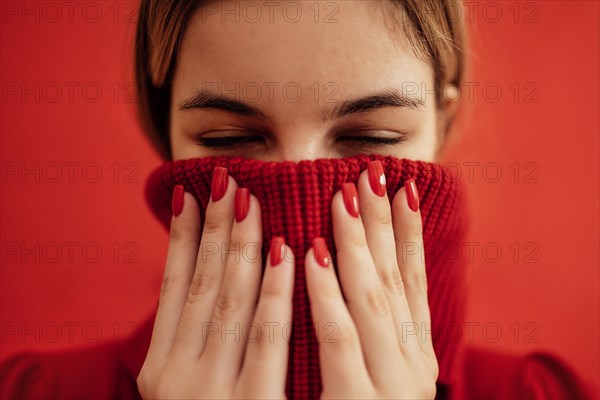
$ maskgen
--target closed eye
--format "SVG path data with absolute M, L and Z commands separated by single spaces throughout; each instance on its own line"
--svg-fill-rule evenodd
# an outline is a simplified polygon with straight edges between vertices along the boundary
M 251 145 L 264 143 L 265 139 L 261 136 L 232 136 L 208 138 L 204 137 L 197 138 L 197 142 L 204 147 L 212 149 L 236 149 L 246 147 Z M 389 137 L 361 136 L 341 136 L 336 138 L 336 142 L 340 142 L 353 147 L 362 148 L 369 148 L 373 149 L 388 146 L 399 144 L 406 139 L 402 136 L 393 138 Z
M 226 137 L 206 138 L 198 138 L 197 140 L 199 144 L 207 148 L 216 149 L 235 149 L 247 146 L 251 144 L 261 143 L 264 142 L 264 138 L 260 136 L 230 136 Z
M 378 148 L 398 144 L 405 140 L 404 136 L 398 137 L 386 137 L 364 136 L 342 136 L 335 139 L 339 142 L 343 142 L 348 144 L 354 147 L 365 148 L 363 147 L 372 148 Z

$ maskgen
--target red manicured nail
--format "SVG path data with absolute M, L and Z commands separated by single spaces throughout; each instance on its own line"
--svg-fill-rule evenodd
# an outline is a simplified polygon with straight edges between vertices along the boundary
M 343 183 L 342 186 L 342 191 L 344 203 L 347 210 L 350 215 L 358 219 L 359 214 L 359 210 L 358 197 L 356 187 L 354 183 Z
M 236 222 L 240 222 L 245 219 L 247 215 L 249 210 L 250 200 L 250 196 L 249 189 L 245 188 L 237 188 L 235 196 L 235 216 Z
M 414 179 L 410 179 L 405 182 L 407 203 L 410 209 L 416 213 L 419 209 L 419 197 L 416 184 Z
M 213 172 L 212 185 L 212 201 L 215 202 L 221 199 L 224 195 L 227 189 L 228 183 L 228 172 L 227 168 L 221 167 L 216 167 Z
M 323 267 L 327 267 L 331 261 L 330 253 L 329 252 L 325 241 L 322 237 L 318 237 L 313 240 L 313 250 L 315 259 L 317 263 Z
M 184 202 L 184 187 L 181 185 L 176 185 L 174 188 L 173 192 L 172 203 L 172 212 L 175 217 L 176 217 L 181 214 L 183 208 Z
M 276 266 L 283 260 L 284 250 L 285 241 L 283 237 L 277 236 L 273 237 L 271 242 L 270 257 L 270 262 L 272 267 Z
M 382 165 L 379 160 L 375 160 L 368 164 L 368 172 L 369 182 L 373 192 L 378 196 L 384 197 L 386 193 L 386 180 Z

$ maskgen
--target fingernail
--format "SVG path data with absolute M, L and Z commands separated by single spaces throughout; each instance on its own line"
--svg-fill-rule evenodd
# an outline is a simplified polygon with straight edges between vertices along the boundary
M 384 197 L 386 193 L 386 180 L 382 165 L 379 160 L 374 160 L 376 161 L 371 161 L 368 165 L 368 172 L 369 182 L 372 190 L 376 195 L 380 197 Z
M 271 257 L 270 262 L 272 267 L 276 266 L 283 260 L 284 250 L 285 241 L 283 237 L 276 236 L 273 237 L 271 242 L 270 257 Z
M 347 210 L 350 215 L 358 219 L 359 214 L 359 210 L 358 197 L 356 187 L 354 183 L 343 183 L 342 186 L 342 191 L 344 203 Z
M 212 201 L 215 202 L 221 199 L 224 195 L 227 189 L 228 183 L 228 172 L 227 168 L 221 167 L 216 167 L 213 172 L 212 185 Z
M 172 212 L 175 217 L 176 217 L 181 214 L 183 208 L 184 202 L 184 187 L 181 185 L 176 185 L 174 188 L 173 192 L 172 203 Z
M 313 249 L 315 260 L 317 263 L 323 267 L 327 267 L 331 261 L 330 254 L 327 248 L 327 246 L 325 241 L 322 237 L 318 237 L 313 240 Z
M 407 203 L 410 209 L 416 213 L 419 209 L 419 197 L 416 184 L 414 179 L 410 179 L 405 182 Z
M 250 197 L 249 189 L 245 188 L 237 188 L 235 198 L 235 216 L 236 222 L 240 222 L 245 219 L 249 211 Z

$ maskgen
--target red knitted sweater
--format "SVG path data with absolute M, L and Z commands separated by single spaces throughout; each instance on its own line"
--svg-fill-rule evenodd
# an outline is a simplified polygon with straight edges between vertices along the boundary
M 325 237 L 329 249 L 335 249 L 332 232 L 331 203 L 334 195 L 344 182 L 356 182 L 370 160 L 379 159 L 385 171 L 388 194 L 390 201 L 407 179 L 415 179 L 420 198 L 432 325 L 432 337 L 440 368 L 439 383 L 451 382 L 453 371 L 462 369 L 459 340 L 446 340 L 451 329 L 462 321 L 464 293 L 462 286 L 465 264 L 445 260 L 443 248 L 460 241 L 465 231 L 465 217 L 463 197 L 459 185 L 437 164 L 371 155 L 361 155 L 352 157 L 294 162 L 265 162 L 237 157 L 223 157 L 181 160 L 165 164 L 152 175 L 147 186 L 147 200 L 156 214 L 166 227 L 171 221 L 170 203 L 174 186 L 180 184 L 198 199 L 203 222 L 210 195 L 212 172 L 215 166 L 225 166 L 240 187 L 247 187 L 258 199 L 262 209 L 263 243 L 269 243 L 272 236 L 283 236 L 296 255 L 296 270 L 293 304 L 293 317 L 287 385 L 288 398 L 316 398 L 321 390 L 318 349 L 312 322 L 303 266 L 303 256 L 310 247 L 314 237 Z M 263 257 L 268 252 L 268 246 L 263 246 Z M 335 262 L 336 258 L 334 250 L 332 256 Z
M 390 200 L 407 179 L 414 177 L 420 197 L 434 349 L 440 366 L 437 399 L 482 398 L 591 398 L 591 389 L 578 378 L 569 365 L 551 354 L 539 352 L 521 356 L 500 355 L 489 351 L 462 346 L 453 334 L 455 328 L 462 324 L 465 299 L 463 281 L 466 263 L 445 251 L 461 241 L 466 231 L 467 221 L 461 186 L 437 164 L 387 157 L 362 155 L 348 158 L 281 163 L 223 157 L 183 160 L 165 163 L 150 176 L 146 189 L 147 202 L 166 228 L 171 221 L 171 201 L 173 186 L 181 184 L 198 199 L 203 221 L 210 194 L 212 171 L 215 166 L 226 166 L 240 187 L 247 187 L 259 200 L 262 210 L 264 243 L 268 243 L 273 235 L 283 236 L 296 254 L 296 274 L 293 304 L 293 321 L 286 391 L 289 399 L 314 399 L 319 397 L 321 386 L 317 344 L 313 330 L 304 276 L 303 257 L 315 235 L 324 237 L 330 250 L 334 249 L 330 211 L 332 198 L 343 182 L 355 182 L 370 160 L 380 159 L 386 174 L 388 195 Z M 151 335 L 154 315 L 147 316 L 131 341 L 100 344 L 63 352 L 46 354 L 33 352 L 19 354 L 5 360 L 0 369 L 0 398 L 139 398 L 135 381 L 147 352 Z M 269 247 L 263 246 L 263 258 Z

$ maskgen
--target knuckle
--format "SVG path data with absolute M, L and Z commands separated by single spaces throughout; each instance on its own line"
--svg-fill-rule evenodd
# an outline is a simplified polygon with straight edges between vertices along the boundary
M 224 225 L 224 218 L 221 217 L 212 213 L 207 212 L 205 221 L 204 226 L 204 234 L 210 235 L 216 233 L 220 231 Z
M 396 264 L 396 266 L 385 267 L 381 270 L 379 275 L 382 283 L 385 288 L 395 294 L 404 294 L 404 285 L 403 281 L 402 276 L 399 269 Z
M 428 292 L 428 285 L 427 278 L 425 272 L 419 272 L 410 275 L 407 280 L 411 286 L 412 287 L 421 292 L 426 293 Z
M 269 301 L 276 301 L 282 297 L 286 291 L 283 285 L 282 285 L 277 282 L 268 279 L 264 279 L 262 286 L 261 293 L 261 300 Z
M 169 234 L 169 238 L 171 242 L 177 242 L 182 240 L 186 237 L 186 233 L 184 228 L 178 223 L 172 223 L 170 229 Z
M 160 289 L 160 292 L 159 299 L 162 299 L 166 294 L 171 292 L 177 285 L 178 281 L 173 275 L 166 273 L 163 278 Z
M 214 277 L 202 269 L 195 272 L 195 273 L 190 284 L 188 300 L 190 303 L 194 302 L 202 295 L 208 292 L 214 287 L 216 283 Z
M 215 305 L 214 312 L 214 320 L 224 321 L 230 318 L 240 307 L 241 302 L 236 297 L 229 294 L 220 294 L 217 298 Z
M 367 303 L 370 311 L 378 315 L 386 315 L 390 313 L 390 308 L 389 303 L 385 294 L 380 288 L 375 288 L 377 289 L 372 289 L 367 292 Z
M 352 324 L 343 324 L 333 323 L 336 329 L 332 332 L 331 328 L 328 328 L 325 333 L 329 335 L 329 340 L 323 340 L 321 341 L 332 343 L 342 351 L 351 350 L 355 349 L 359 344 L 359 337 L 358 333 L 355 328 Z
M 392 226 L 392 218 L 391 213 L 387 212 L 383 210 L 384 211 L 378 212 L 374 215 L 374 222 L 378 225 L 387 230 Z
M 357 254 L 369 252 L 368 244 L 363 229 L 351 229 L 343 233 L 344 237 L 339 245 L 336 240 L 336 248 L 338 255 L 342 257 L 347 256 L 353 259 Z
M 279 343 L 283 340 L 285 340 L 283 331 L 280 325 L 278 323 L 272 330 L 259 328 L 257 331 L 258 333 L 255 340 L 253 340 L 252 350 L 253 348 L 252 356 L 253 364 L 257 366 L 267 366 L 272 360 L 272 358 L 276 351 L 280 348 Z
M 270 358 L 271 354 L 268 350 L 270 349 L 268 344 L 273 344 L 273 338 L 269 335 L 263 334 L 262 330 L 259 330 L 255 340 L 253 341 L 254 345 L 255 352 L 253 354 L 253 362 L 260 364 L 267 364 Z

